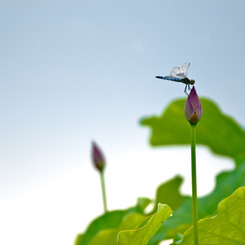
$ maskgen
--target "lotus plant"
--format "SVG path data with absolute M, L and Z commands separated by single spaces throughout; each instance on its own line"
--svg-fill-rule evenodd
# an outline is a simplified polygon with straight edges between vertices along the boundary
M 201 119 L 203 111 L 202 110 L 202 106 L 199 98 L 197 94 L 194 86 L 193 86 L 185 104 L 185 115 L 191 126 L 191 158 L 192 180 L 192 212 L 193 216 L 194 238 L 194 244 L 197 245 L 199 244 L 198 237 L 198 225 L 197 220 L 198 222 L 197 198 L 197 194 L 196 173 L 196 126 L 200 119 Z
M 92 161 L 93 163 L 95 168 L 99 171 L 101 179 L 102 193 L 103 199 L 104 211 L 106 214 L 107 210 L 107 204 L 106 197 L 105 184 L 104 175 L 105 163 L 105 159 L 103 154 L 101 150 L 95 142 L 92 142 Z

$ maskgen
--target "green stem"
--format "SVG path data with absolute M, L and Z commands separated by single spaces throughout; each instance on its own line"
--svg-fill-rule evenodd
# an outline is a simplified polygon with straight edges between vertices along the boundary
M 198 219 L 197 200 L 197 193 L 196 174 L 196 124 L 192 124 L 191 127 L 191 156 L 192 180 L 192 210 L 193 218 L 194 236 L 194 244 L 197 245 L 199 244 L 198 237 Z
M 101 171 L 100 174 L 101 179 L 102 193 L 103 199 L 104 211 L 106 214 L 107 210 L 107 202 L 106 197 L 105 184 L 104 175 L 104 171 Z

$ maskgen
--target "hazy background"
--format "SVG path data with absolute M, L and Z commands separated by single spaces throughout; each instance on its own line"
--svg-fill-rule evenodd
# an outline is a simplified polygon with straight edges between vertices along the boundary
M 188 147 L 174 147 L 151 149 L 148 144 L 149 130 L 139 126 L 138 121 L 142 116 L 161 113 L 165 106 L 173 99 L 185 96 L 184 85 L 155 79 L 154 75 L 168 75 L 173 66 L 180 66 L 188 60 L 191 64 L 188 77 L 196 79 L 196 92 L 201 96 L 206 96 L 216 101 L 224 112 L 232 116 L 243 126 L 245 121 L 244 107 L 245 33 L 245 0 L 205 0 L 201 1 L 163 0 L 93 0 L 89 1 L 47 0 L 0 0 L 0 182 L 0 244 L 7 245 L 21 244 L 30 245 L 67 245 L 72 244 L 77 233 L 83 231 L 90 220 L 103 212 L 99 176 L 93 168 L 90 161 L 91 141 L 95 140 L 103 150 L 107 160 L 106 181 L 109 209 L 124 208 L 135 204 L 137 196 L 154 197 L 156 187 L 162 182 L 178 174 L 187 177 L 182 189 L 183 193 L 190 193 L 190 151 Z M 207 148 L 198 148 L 198 195 L 204 195 L 214 188 L 214 177 L 221 169 L 230 169 L 234 166 L 229 159 L 213 156 Z

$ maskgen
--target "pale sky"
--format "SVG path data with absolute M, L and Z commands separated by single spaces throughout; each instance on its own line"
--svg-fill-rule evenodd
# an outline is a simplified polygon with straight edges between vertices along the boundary
M 190 61 L 189 77 L 196 79 L 196 90 L 199 95 L 208 97 L 215 101 L 226 114 L 231 115 L 243 126 L 245 125 L 244 103 L 245 31 L 245 1 L 237 0 L 183 1 L 179 0 L 157 1 L 136 0 L 48 1 L 0 0 L 0 134 L 0 244 L 7 245 L 21 244 L 30 245 L 49 245 L 54 244 L 65 245 L 72 244 L 77 233 L 83 231 L 90 220 L 103 211 L 98 174 L 93 169 L 90 158 L 91 143 L 94 139 L 103 150 L 107 160 L 106 179 L 109 209 L 124 208 L 134 205 L 138 196 L 147 196 L 153 198 L 156 187 L 164 181 L 178 174 L 186 176 L 183 192 L 190 193 L 189 165 L 184 164 L 189 161 L 189 147 L 184 147 L 151 149 L 149 145 L 149 130 L 139 126 L 139 119 L 145 115 L 158 114 L 174 99 L 184 97 L 184 85 L 155 79 L 155 75 L 168 75 L 172 68 Z M 198 148 L 199 196 L 212 190 L 216 173 L 223 169 L 229 169 L 233 166 L 230 160 L 213 156 L 207 148 Z

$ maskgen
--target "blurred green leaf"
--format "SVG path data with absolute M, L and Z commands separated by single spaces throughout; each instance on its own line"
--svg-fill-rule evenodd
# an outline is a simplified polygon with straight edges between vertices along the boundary
M 156 212 L 158 207 L 158 203 L 161 203 L 169 205 L 172 210 L 175 210 L 180 207 L 184 199 L 184 196 L 181 195 L 179 191 L 180 186 L 183 180 L 180 176 L 176 176 L 176 177 L 160 185 L 157 190 L 155 204 L 153 211 L 150 213 L 152 214 Z
M 178 233 L 175 237 L 173 241 L 174 242 L 169 245 L 174 245 L 181 244 L 183 237 L 183 235 Z
M 105 229 L 100 232 L 90 241 L 89 245 L 116 245 L 117 243 L 117 233 L 123 230 L 133 229 L 139 225 L 141 223 L 142 223 L 145 218 L 146 217 L 142 214 L 138 213 L 132 213 L 134 214 L 129 214 L 126 216 L 125 216 L 120 225 L 120 226 L 114 229 Z
M 240 187 L 242 188 L 237 189 L 233 194 L 221 202 L 218 207 L 217 215 L 211 218 L 207 218 L 199 221 L 198 223 L 199 237 L 199 245 L 215 244 L 230 245 L 236 245 L 245 244 L 245 187 Z M 193 239 L 193 226 L 184 233 L 183 238 L 181 245 L 190 245 L 194 244 Z
M 208 146 L 214 153 L 230 157 L 234 159 L 238 162 L 245 159 L 245 131 L 230 117 L 223 114 L 215 103 L 210 100 L 205 98 L 201 98 L 201 101 L 203 109 L 203 116 L 197 126 L 197 143 Z M 152 132 L 150 141 L 153 146 L 170 145 L 190 144 L 190 126 L 185 117 L 184 113 L 185 99 L 180 99 L 172 102 L 163 113 L 161 116 L 156 116 L 146 117 L 141 120 L 141 125 L 148 126 L 151 128 Z
M 117 227 L 119 226 L 124 216 L 131 212 L 131 210 L 117 210 L 119 211 L 115 211 L 109 212 L 97 218 L 91 222 L 84 234 L 80 235 L 77 236 L 76 245 L 87 245 L 95 235 L 99 232 L 104 229 L 107 229 Z M 80 238 L 82 235 L 82 239 Z
M 122 221 L 128 214 L 137 213 L 143 214 L 144 210 L 145 207 L 149 204 L 150 200 L 147 198 L 139 198 L 136 206 L 125 210 L 119 210 L 108 212 L 98 217 L 91 222 L 87 229 L 83 234 L 79 234 L 76 239 L 75 244 L 76 245 L 85 245 L 89 244 L 93 237 L 101 231 L 107 229 L 113 229 L 118 228 Z
M 82 242 L 83 234 L 79 234 L 79 236 L 78 234 L 75 240 L 75 245 L 79 245 L 83 243 Z
M 140 197 L 139 199 L 138 197 L 137 204 L 139 208 L 142 212 L 143 213 L 145 209 L 152 201 L 151 199 L 143 197 Z
M 238 188 L 245 185 L 245 163 L 238 166 L 235 170 L 228 172 L 224 172 L 218 175 L 216 181 L 216 186 L 214 190 L 208 195 L 204 197 L 198 199 L 198 215 L 199 219 L 212 216 L 216 211 L 219 202 L 228 196 Z M 161 241 L 165 239 L 170 239 L 175 237 L 179 233 L 183 234 L 192 224 L 192 204 L 191 197 L 185 197 L 185 198 L 180 208 L 175 211 L 173 216 L 168 219 L 161 227 L 158 231 L 149 242 L 150 245 L 156 245 Z
M 152 236 L 155 234 L 160 227 L 165 221 L 172 213 L 171 209 L 168 205 L 164 204 L 158 204 L 158 212 L 153 215 L 145 226 L 139 229 L 123 231 L 119 232 L 118 237 L 118 244 L 121 245 L 147 245 Z M 106 243 L 109 244 L 113 244 L 111 243 Z

